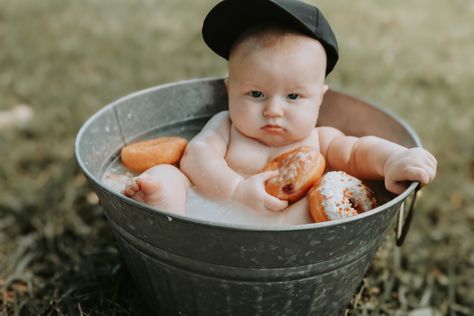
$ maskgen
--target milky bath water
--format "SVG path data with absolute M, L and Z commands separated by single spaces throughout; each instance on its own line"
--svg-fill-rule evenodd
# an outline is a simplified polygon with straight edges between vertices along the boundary
M 294 219 L 285 212 L 278 213 L 264 210 L 255 210 L 235 202 L 210 199 L 197 192 L 192 186 L 187 190 L 186 211 L 186 216 L 192 218 L 219 223 L 233 224 L 251 226 L 279 226 L 292 224 Z M 121 193 L 130 179 L 138 175 L 127 170 L 117 158 L 109 166 L 106 170 L 102 179 L 103 183 L 114 191 Z M 308 215 L 307 224 L 311 222 Z

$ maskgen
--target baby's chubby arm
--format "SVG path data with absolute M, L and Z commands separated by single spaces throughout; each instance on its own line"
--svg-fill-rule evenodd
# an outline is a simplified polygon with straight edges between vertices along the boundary
M 404 191 L 407 185 L 407 181 L 419 181 L 421 185 L 425 185 L 433 181 L 436 173 L 437 162 L 433 155 L 421 148 L 406 148 L 397 144 L 375 136 L 354 137 L 345 135 L 337 129 L 329 127 L 321 127 L 319 131 L 320 148 L 321 152 L 326 158 L 329 168 L 337 170 L 343 170 L 356 177 L 363 179 L 380 179 L 385 177 L 385 185 L 388 190 L 394 193 L 399 194 Z
M 190 141 L 180 163 L 180 168 L 188 177 L 200 192 L 211 197 L 227 200 L 235 200 L 256 209 L 268 209 L 278 211 L 288 207 L 287 201 L 282 201 L 272 196 L 265 192 L 264 184 L 268 179 L 277 175 L 277 171 L 270 171 L 261 173 L 245 178 L 229 167 L 225 159 L 229 138 L 231 125 L 228 113 L 228 111 L 218 113 L 212 117 L 199 134 Z

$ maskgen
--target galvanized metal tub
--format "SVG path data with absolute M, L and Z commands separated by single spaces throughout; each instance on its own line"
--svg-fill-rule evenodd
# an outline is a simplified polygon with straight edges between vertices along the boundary
M 198 79 L 155 87 L 129 95 L 105 107 L 90 118 L 79 131 L 76 142 L 76 159 L 98 196 L 116 238 L 119 250 L 125 260 L 135 282 L 153 312 L 162 315 L 341 315 L 363 277 L 374 255 L 404 200 L 415 191 L 418 183 L 413 183 L 398 197 L 385 192 L 382 183 L 372 183 L 378 195 L 386 203 L 367 213 L 348 219 L 296 226 L 274 227 L 252 227 L 217 223 L 178 216 L 165 211 L 155 210 L 113 191 L 100 182 L 105 169 L 117 156 L 122 146 L 136 140 L 158 135 L 182 135 L 189 138 L 196 134 L 212 115 L 227 108 L 227 97 L 222 79 Z M 370 104 L 335 91 L 329 91 L 325 97 L 318 124 L 334 126 L 351 135 L 377 135 L 409 147 L 420 146 L 418 138 L 408 126 L 392 115 Z

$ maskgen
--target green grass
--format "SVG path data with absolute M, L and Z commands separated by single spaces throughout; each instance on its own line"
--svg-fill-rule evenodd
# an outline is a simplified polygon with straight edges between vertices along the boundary
M 28 104 L 34 110 L 34 118 L 27 126 L 2 129 L 0 136 L 0 314 L 23 315 L 98 315 L 128 315 L 144 313 L 141 303 L 122 260 L 117 253 L 103 214 L 73 158 L 74 136 L 85 120 L 104 105 L 128 93 L 156 85 L 188 78 L 225 75 L 225 63 L 211 52 L 201 41 L 200 28 L 204 15 L 216 1 L 161 0 L 157 1 L 94 0 L 0 0 L 0 112 L 21 104 Z M 474 137 L 474 89 L 474 27 L 472 23 L 474 4 L 467 0 L 446 1 L 436 0 L 402 1 L 392 2 L 371 0 L 349 1 L 317 1 L 338 35 L 341 54 L 340 62 L 328 81 L 332 87 L 376 103 L 393 111 L 406 120 L 419 134 L 424 144 L 439 160 L 438 176 L 435 183 L 424 190 L 417 207 L 414 223 L 404 246 L 398 251 L 393 245 L 393 236 L 388 236 L 371 267 L 349 313 L 356 315 L 405 315 L 410 311 L 429 307 L 445 315 L 474 315 Z

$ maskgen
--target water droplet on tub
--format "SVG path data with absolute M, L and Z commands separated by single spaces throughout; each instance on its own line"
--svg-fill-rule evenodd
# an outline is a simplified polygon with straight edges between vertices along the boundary
M 110 127 L 109 126 L 105 126 L 105 130 L 108 134 L 110 131 Z
M 128 113 L 127 115 L 127 119 L 130 119 L 128 120 L 132 119 L 132 113 Z

